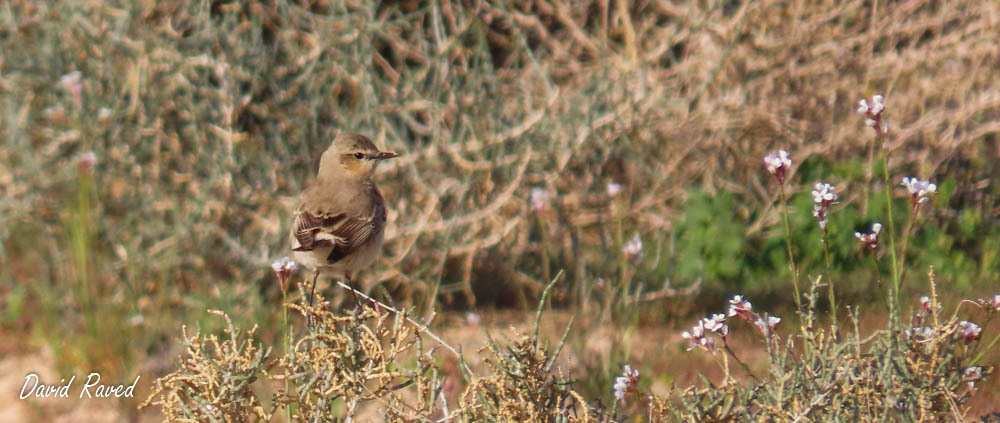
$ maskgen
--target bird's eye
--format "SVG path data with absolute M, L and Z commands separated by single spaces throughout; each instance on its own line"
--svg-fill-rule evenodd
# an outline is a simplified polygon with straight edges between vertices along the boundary
M 359 160 L 364 159 L 364 154 L 359 152 L 354 154 L 354 157 Z

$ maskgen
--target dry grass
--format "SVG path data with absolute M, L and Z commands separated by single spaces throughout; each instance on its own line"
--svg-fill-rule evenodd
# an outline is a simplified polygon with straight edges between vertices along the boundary
M 874 9 L 861 2 L 798 5 L 781 2 L 756 2 L 733 8 L 709 4 L 638 3 L 625 16 L 617 3 L 518 2 L 508 7 L 445 2 L 371 6 L 353 2 L 195 4 L 175 1 L 134 5 L 14 2 L 4 7 L 3 132 L 4 219 L 42 237 L 30 238 L 14 227 L 4 230 L 6 260 L 18 259 L 6 278 L 54 280 L 80 276 L 51 262 L 69 262 L 54 245 L 67 236 L 57 223 L 73 186 L 72 157 L 92 149 L 99 158 L 93 234 L 97 277 L 108 292 L 122 278 L 138 292 L 171 289 L 166 283 L 199 290 L 206 270 L 224 279 L 261 280 L 263 264 L 285 252 L 284 229 L 293 197 L 311 177 L 315 158 L 335 130 L 370 133 L 379 144 L 406 154 L 379 176 L 392 205 L 387 253 L 374 279 L 427 297 L 440 281 L 443 293 L 462 292 L 466 303 L 475 303 L 473 281 L 491 298 L 490 285 L 511 284 L 534 293 L 561 268 L 577 283 L 618 274 L 617 260 L 604 260 L 616 216 L 648 238 L 662 241 L 673 227 L 690 186 L 736 193 L 736 209 L 753 237 L 774 220 L 758 159 L 776 146 L 793 148 L 801 158 L 843 163 L 869 161 L 868 144 L 850 104 L 873 91 L 884 92 L 891 107 L 893 174 L 950 175 L 960 182 L 951 207 L 978 208 L 986 217 L 997 216 L 996 164 L 984 159 L 997 156 L 997 52 L 994 3 L 891 2 Z M 80 105 L 56 86 L 60 76 L 78 69 L 82 74 Z M 527 201 L 532 186 L 551 192 L 551 207 L 534 214 Z M 615 204 L 604 191 L 608 182 L 625 184 L 624 201 Z M 848 178 L 846 201 L 865 203 L 853 185 L 871 178 Z
M 655 302 L 719 282 L 710 272 L 674 273 L 675 264 L 702 260 L 681 225 L 692 190 L 727 195 L 741 250 L 740 273 L 723 278 L 728 289 L 768 283 L 784 264 L 767 261 L 778 217 L 760 158 L 779 147 L 794 150 L 801 175 L 790 180 L 801 191 L 821 176 L 841 188 L 841 205 L 868 217 L 881 206 L 871 194 L 879 191 L 871 140 L 853 106 L 858 98 L 884 92 L 889 107 L 891 174 L 952 181 L 924 226 L 949 236 L 963 228 L 969 237 L 921 240 L 946 256 L 961 251 L 962 263 L 937 268 L 943 282 L 966 278 L 989 288 L 1000 269 L 1000 246 L 994 238 L 999 217 L 1000 53 L 996 2 L 719 2 L 526 0 L 497 4 L 468 1 L 397 2 L 325 1 L 61 1 L 14 0 L 0 5 L 0 287 L 4 328 L 21 333 L 35 327 L 67 366 L 105 368 L 125 375 L 149 357 L 166 357 L 178 325 L 209 308 L 225 309 L 238 322 L 260 322 L 264 335 L 276 337 L 278 292 L 266 264 L 287 253 L 285 230 L 295 195 L 312 179 L 317 155 L 337 131 L 361 132 L 404 156 L 384 166 L 378 181 L 391 205 L 386 250 L 375 271 L 362 276 L 373 292 L 385 288 L 396 300 L 425 307 L 529 304 L 561 269 L 567 280 L 552 293 L 556 302 L 623 318 L 608 305 L 632 293 Z M 866 288 L 849 246 L 837 254 L 847 292 Z M 646 243 L 645 260 L 630 260 L 621 247 L 637 232 Z M 533 188 L 549 193 L 543 208 L 530 204 Z M 78 159 L 89 150 L 97 154 L 96 167 Z M 921 275 L 927 263 L 914 258 L 912 274 Z M 801 233 L 803 255 L 816 237 Z M 864 217 L 844 222 L 848 236 Z M 617 196 L 607 192 L 611 182 L 625 187 Z

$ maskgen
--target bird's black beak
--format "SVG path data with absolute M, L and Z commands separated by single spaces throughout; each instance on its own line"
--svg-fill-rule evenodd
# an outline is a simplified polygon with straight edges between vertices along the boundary
M 375 159 L 380 160 L 388 159 L 393 158 L 398 156 L 398 154 L 393 152 L 380 152 L 375 155 Z

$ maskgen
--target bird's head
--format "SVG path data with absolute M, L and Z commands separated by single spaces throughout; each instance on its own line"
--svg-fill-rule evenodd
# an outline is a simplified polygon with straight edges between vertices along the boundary
M 333 176 L 334 174 L 354 180 L 364 180 L 370 178 L 374 173 L 379 162 L 386 159 L 397 157 L 397 153 L 380 151 L 366 136 L 355 134 L 339 134 L 334 139 L 330 146 L 321 157 L 320 164 L 319 177 Z

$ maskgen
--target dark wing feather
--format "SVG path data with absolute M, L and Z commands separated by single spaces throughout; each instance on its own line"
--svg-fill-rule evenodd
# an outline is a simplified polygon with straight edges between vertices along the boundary
M 324 229 L 335 226 L 340 222 L 347 218 L 346 214 L 328 215 L 319 215 L 300 209 L 295 213 L 293 223 L 294 231 L 294 235 L 299 244 L 294 250 L 297 251 L 311 251 L 317 248 L 328 247 L 336 244 L 335 240 L 324 237 L 317 237 Z
M 371 237 L 374 228 L 370 218 L 355 217 L 346 219 L 338 225 L 329 229 L 329 233 L 338 241 L 334 248 L 327 258 L 327 262 L 332 264 L 340 260 L 350 254 L 356 249 L 362 245 Z
M 384 224 L 385 220 L 384 208 L 376 207 L 374 215 L 350 217 L 343 213 L 333 216 L 319 216 L 300 209 L 294 219 L 295 237 L 299 244 L 294 251 L 311 251 L 318 248 L 334 246 L 326 261 L 332 264 L 347 256 L 370 239 L 374 233 L 376 222 Z

